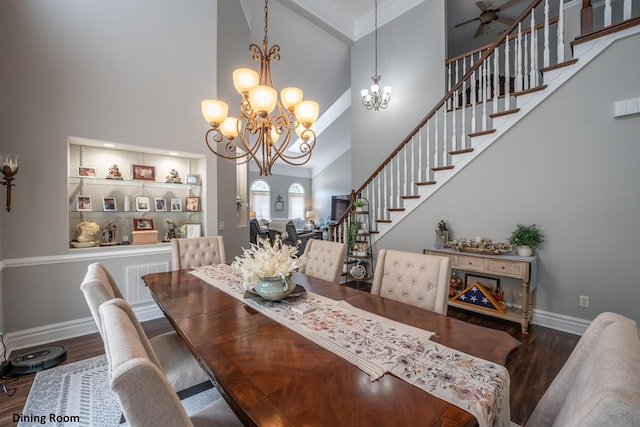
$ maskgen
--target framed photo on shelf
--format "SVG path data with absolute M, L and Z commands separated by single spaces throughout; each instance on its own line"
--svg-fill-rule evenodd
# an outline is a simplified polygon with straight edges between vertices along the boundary
M 83 195 L 78 195 L 76 198 L 76 207 L 77 211 L 92 211 L 92 203 L 91 196 Z
M 136 207 L 136 211 L 149 211 L 150 209 L 150 202 L 149 197 L 143 196 L 137 196 L 135 199 Z
M 186 183 L 189 184 L 201 184 L 201 175 L 193 174 L 187 174 L 185 178 Z
M 200 198 L 198 197 L 186 197 L 186 205 L 185 210 L 189 212 L 198 212 L 200 209 Z
M 199 224 L 185 224 L 185 230 L 186 236 L 187 238 L 194 237 L 201 237 L 201 224 L 197 223 Z
M 465 289 L 477 282 L 479 282 L 486 289 L 495 292 L 499 288 L 500 280 L 499 278 L 488 277 L 472 274 L 465 274 Z
M 156 179 L 156 171 L 154 166 L 141 165 L 137 165 L 133 164 L 132 167 L 132 180 L 155 181 Z
M 116 199 L 112 197 L 102 197 L 103 209 L 103 211 L 117 211 Z
M 155 203 L 155 210 L 158 211 L 167 211 L 167 209 L 166 200 L 163 198 L 156 198 L 154 199 Z
M 153 230 L 153 220 L 150 218 L 135 218 L 133 219 L 134 227 L 134 231 L 151 230 Z
M 171 204 L 171 211 L 176 212 L 182 211 L 182 199 L 172 198 L 170 202 Z
M 95 178 L 96 176 L 96 168 L 92 167 L 79 166 L 77 172 L 79 177 L 86 177 Z

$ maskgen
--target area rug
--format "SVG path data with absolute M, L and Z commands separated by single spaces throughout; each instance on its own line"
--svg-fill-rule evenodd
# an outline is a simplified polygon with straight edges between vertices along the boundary
M 96 357 L 44 370 L 37 373 L 22 413 L 14 414 L 14 421 L 18 423 L 17 427 L 40 426 L 87 426 L 114 427 L 127 425 L 115 396 L 110 389 L 108 379 L 108 364 L 105 354 Z M 208 383 L 178 394 L 188 414 L 192 414 L 220 397 L 219 392 Z

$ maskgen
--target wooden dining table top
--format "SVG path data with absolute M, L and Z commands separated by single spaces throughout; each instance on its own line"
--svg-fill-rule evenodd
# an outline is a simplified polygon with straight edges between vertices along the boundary
M 243 423 L 250 426 L 472 426 L 478 423 L 471 414 L 428 393 L 391 374 L 387 374 L 375 381 L 354 365 L 257 311 L 251 307 L 184 270 L 149 274 L 142 277 L 158 305 Z M 433 341 L 454 349 L 504 366 L 509 355 L 521 343 L 505 332 L 482 327 L 345 286 L 328 282 L 295 272 L 293 280 L 308 291 L 336 300 L 343 300 L 354 306 L 397 321 L 434 332 Z

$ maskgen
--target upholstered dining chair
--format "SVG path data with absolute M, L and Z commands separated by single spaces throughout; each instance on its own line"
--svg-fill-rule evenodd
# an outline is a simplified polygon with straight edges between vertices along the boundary
M 171 246 L 172 268 L 174 270 L 186 269 L 199 266 L 226 263 L 226 259 L 223 236 L 207 236 L 205 237 L 183 238 L 171 239 Z
M 149 340 L 169 381 L 177 392 L 183 391 L 195 386 L 199 387 L 204 383 L 210 383 L 210 380 L 176 332 L 172 331 L 153 337 Z M 117 298 L 124 300 L 116 281 L 103 264 L 99 263 L 93 263 L 88 266 L 87 272 L 80 287 L 84 295 L 100 334 L 104 341 L 105 332 L 99 312 L 100 305 L 107 301 Z
M 381 249 L 378 255 L 372 286 L 371 293 L 446 315 L 448 306 L 448 298 L 450 275 L 450 258 L 409 252 Z
M 598 315 L 586 329 L 567 360 L 538 403 L 526 425 L 532 427 L 553 426 L 561 427 L 640 426 L 640 332 L 635 321 L 620 314 L 605 312 Z
M 309 239 L 305 248 L 304 255 L 308 256 L 308 262 L 299 270 L 304 274 L 339 284 L 343 269 L 346 247 L 344 243 L 314 239 Z
M 101 305 L 99 310 L 104 328 L 104 338 L 105 352 L 108 359 L 110 387 L 116 395 L 128 424 L 132 426 L 165 426 L 169 427 L 182 426 L 241 426 L 241 423 L 223 398 L 219 398 L 190 417 L 185 410 L 164 373 L 152 347 L 128 303 L 121 299 L 112 299 Z

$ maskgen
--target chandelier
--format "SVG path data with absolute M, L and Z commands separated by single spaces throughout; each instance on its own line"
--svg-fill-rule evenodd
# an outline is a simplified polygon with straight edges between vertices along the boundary
M 375 0 L 375 72 L 371 79 L 373 83 L 370 88 L 370 93 L 368 89 L 361 90 L 362 104 L 369 110 L 373 109 L 378 112 L 379 108 L 385 109 L 389 105 L 391 90 L 391 86 L 384 86 L 381 93 L 380 90 L 380 83 L 381 77 L 377 71 L 377 50 L 378 52 L 377 43 L 378 37 L 377 0 Z
M 244 164 L 253 159 L 258 167 L 260 175 L 270 175 L 273 164 L 279 159 L 293 166 L 305 165 L 309 160 L 316 141 L 315 124 L 320 109 L 317 102 L 303 99 L 303 91 L 295 87 L 287 87 L 281 90 L 279 100 L 272 80 L 270 60 L 280 61 L 280 48 L 277 44 L 268 48 L 268 0 L 265 0 L 264 15 L 264 36 L 262 48 L 252 43 L 249 48 L 254 61 L 260 61 L 259 72 L 246 68 L 237 69 L 233 73 L 233 82 L 236 89 L 241 96 L 239 117 L 228 116 L 228 105 L 221 100 L 208 99 L 201 102 L 202 114 L 211 127 L 206 133 L 205 138 L 208 147 L 215 155 Z M 293 147 L 292 135 L 297 135 L 300 139 L 299 146 Z M 222 150 L 215 149 L 218 145 Z M 292 148 L 296 151 L 286 151 Z

